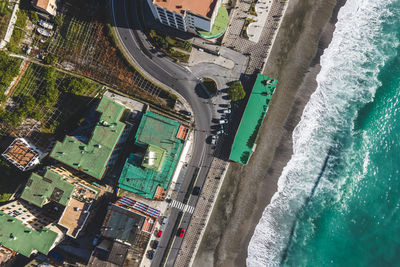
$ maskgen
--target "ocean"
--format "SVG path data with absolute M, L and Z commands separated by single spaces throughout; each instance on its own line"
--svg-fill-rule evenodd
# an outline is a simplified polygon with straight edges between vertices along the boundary
M 282 173 L 278 183 L 278 190 L 265 210 L 248 247 L 247 266 L 400 266 L 400 0 L 348 0 L 340 10 L 332 41 L 321 57 L 321 70 L 317 77 L 318 87 L 311 97 L 293 134 L 293 155 Z

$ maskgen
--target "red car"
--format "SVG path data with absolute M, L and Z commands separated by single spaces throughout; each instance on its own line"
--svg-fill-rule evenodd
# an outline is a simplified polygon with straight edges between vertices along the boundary
M 180 238 L 182 238 L 184 236 L 185 230 L 184 228 L 179 228 L 178 231 L 178 233 L 177 233 Z
M 159 230 L 156 235 L 157 238 L 160 238 L 163 232 L 160 230 Z

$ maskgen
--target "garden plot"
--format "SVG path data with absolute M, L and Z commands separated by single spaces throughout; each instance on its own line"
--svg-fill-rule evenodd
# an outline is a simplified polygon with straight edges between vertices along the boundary
M 59 26 L 54 30 L 53 35 L 50 39 L 46 51 L 56 56 L 60 64 L 83 75 L 88 76 L 105 83 L 129 95 L 144 99 L 152 102 L 155 104 L 173 107 L 175 103 L 176 97 L 163 90 L 146 79 L 140 74 L 128 65 L 117 49 L 112 43 L 110 38 L 107 33 L 107 29 L 104 22 L 104 6 L 95 1 L 87 1 L 79 12 L 67 0 L 57 19 Z M 86 11 L 86 15 L 81 13 Z
M 13 6 L 14 8 L 14 3 L 9 1 L 10 0 L 0 0 L 0 40 L 2 40 L 5 36 L 9 22 L 11 18 L 12 12 Z
M 73 76 L 67 73 L 58 71 L 53 68 L 31 63 L 26 70 L 24 74 L 15 87 L 6 105 L 6 114 L 3 118 L 6 123 L 2 128 L 3 135 L 7 133 L 8 135 L 28 138 L 40 147 L 44 148 L 48 146 L 51 141 L 50 137 L 68 128 L 70 120 L 82 109 L 103 91 L 103 86 L 83 78 Z

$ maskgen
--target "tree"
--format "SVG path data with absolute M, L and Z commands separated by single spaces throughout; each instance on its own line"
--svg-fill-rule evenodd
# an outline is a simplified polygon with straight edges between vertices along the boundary
M 57 14 L 54 21 L 55 24 L 60 27 L 62 25 L 63 21 L 63 19 L 60 14 Z
M 58 61 L 58 59 L 55 55 L 51 54 L 48 54 L 46 58 L 45 57 L 45 62 L 46 64 L 54 66 Z
M 77 95 L 84 95 L 88 92 L 90 92 L 96 89 L 93 83 L 92 83 L 88 80 L 85 78 L 72 78 L 68 83 L 68 84 L 65 89 L 68 92 Z
M 39 21 L 39 17 L 38 15 L 34 10 L 30 10 L 29 12 L 29 16 L 31 20 L 33 23 L 37 23 L 38 19 Z
M 229 98 L 233 101 L 237 101 L 243 99 L 246 95 L 243 86 L 240 81 L 235 81 L 237 82 L 233 82 L 229 87 L 227 93 Z

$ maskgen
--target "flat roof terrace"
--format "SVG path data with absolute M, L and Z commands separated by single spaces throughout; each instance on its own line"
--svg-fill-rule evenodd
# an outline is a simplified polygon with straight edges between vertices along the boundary
M 180 123 L 168 118 L 152 112 L 146 112 L 143 116 L 136 134 L 135 144 L 141 148 L 146 149 L 150 146 L 157 147 L 164 151 L 162 160 L 157 169 L 153 168 L 149 168 L 145 163 L 143 166 L 143 155 L 139 154 L 131 154 L 126 161 L 119 180 L 119 187 L 126 190 L 151 199 L 153 198 L 159 186 L 165 189 L 168 188 L 184 145 L 184 141 L 176 137 L 178 133 L 181 125 Z M 160 153 L 154 153 L 154 155 L 160 155 Z
M 253 148 L 260 128 L 265 117 L 273 94 L 277 84 L 277 80 L 261 74 L 258 74 L 256 81 L 254 85 L 239 126 L 238 130 L 235 137 L 229 159 L 242 164 L 247 164 L 253 151 Z
M 22 224 L 22 222 L 15 218 L 0 211 L 0 223 L 2 227 L 0 227 L 0 243 L 6 247 L 12 249 L 25 256 L 28 257 L 34 252 L 37 251 L 46 255 L 47 255 L 57 238 L 57 233 L 52 231 L 48 228 L 44 228 L 39 232 L 32 229 Z
M 66 136 L 63 142 L 57 142 L 50 155 L 53 158 L 73 168 L 83 172 L 97 179 L 101 180 L 105 172 L 108 161 L 126 125 L 120 121 L 120 119 L 124 111 L 124 107 L 107 97 L 103 97 L 98 106 L 97 111 L 102 114 L 87 144 L 81 142 L 70 136 Z
M 216 6 L 218 0 L 163 0 L 153 0 L 153 4 L 176 13 L 180 13 L 183 11 L 188 11 L 195 14 L 211 19 Z
M 21 198 L 39 207 L 42 207 L 51 200 L 57 202 L 65 207 L 67 205 L 73 192 L 75 187 L 71 184 L 65 180 L 64 180 L 62 176 L 50 170 L 47 170 L 43 177 L 35 173 L 31 175 L 21 196 Z

